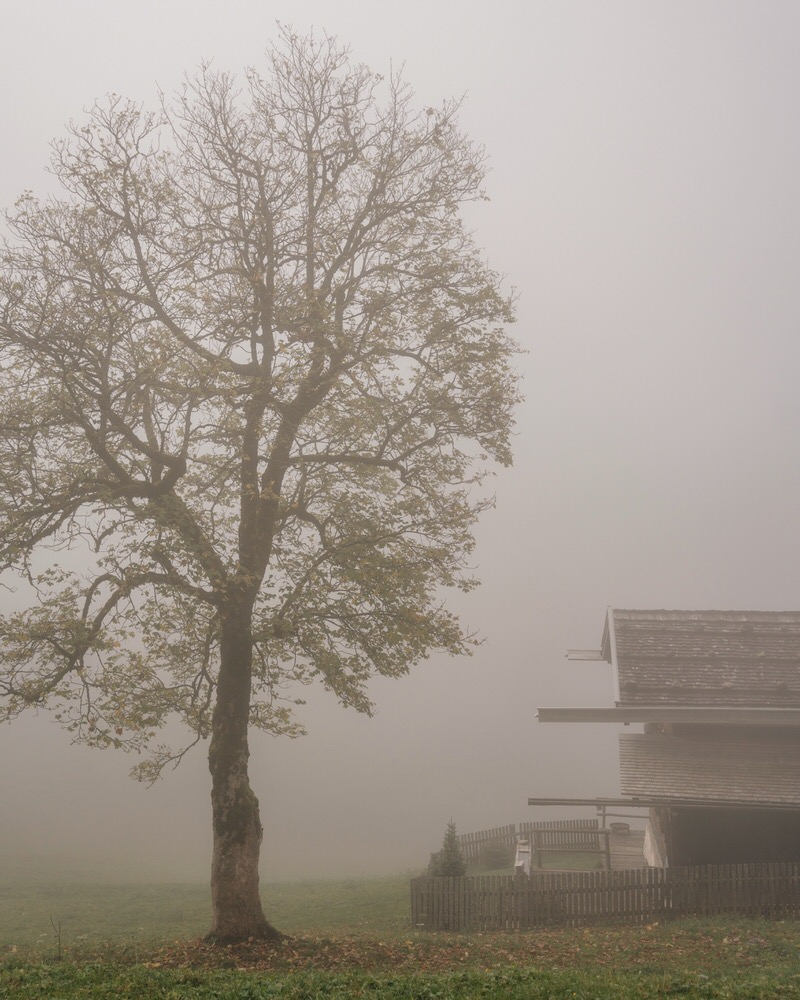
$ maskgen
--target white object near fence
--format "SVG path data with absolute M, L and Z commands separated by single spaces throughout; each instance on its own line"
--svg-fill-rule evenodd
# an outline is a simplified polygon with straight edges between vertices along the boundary
M 531 848 L 529 840 L 518 839 L 516 844 L 515 869 L 515 873 L 523 873 L 527 876 L 530 876 L 531 868 Z

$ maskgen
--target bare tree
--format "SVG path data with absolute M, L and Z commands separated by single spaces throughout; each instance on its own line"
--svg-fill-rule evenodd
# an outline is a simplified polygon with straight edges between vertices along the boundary
M 511 414 L 519 393 L 512 363 L 515 348 L 502 329 L 512 318 L 511 302 L 462 225 L 460 205 L 483 197 L 484 157 L 458 130 L 456 101 L 417 112 L 400 76 L 384 79 L 359 65 L 332 39 L 299 38 L 287 30 L 268 56 L 267 76 L 250 71 L 241 90 L 231 77 L 205 66 L 154 114 L 114 96 L 99 104 L 54 147 L 52 167 L 64 195 L 42 203 L 26 194 L 9 214 L 0 277 L 0 569 L 32 594 L 27 610 L 0 619 L 0 718 L 12 718 L 29 706 L 49 706 L 77 741 L 138 752 L 137 776 L 149 781 L 199 740 L 209 739 L 213 818 L 213 939 L 277 936 L 263 914 L 257 879 L 262 826 L 248 778 L 248 728 L 294 733 L 291 695 L 316 677 L 346 705 L 368 713 L 370 675 L 398 676 L 434 649 L 465 653 L 471 639 L 441 603 L 442 587 L 472 587 L 468 566 L 474 520 L 490 501 L 479 488 L 490 459 L 508 465 Z M 158 743 L 158 729 L 177 716 L 192 736 L 179 748 Z

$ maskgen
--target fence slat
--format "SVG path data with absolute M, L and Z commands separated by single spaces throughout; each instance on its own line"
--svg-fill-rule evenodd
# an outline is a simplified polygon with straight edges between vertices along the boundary
M 486 846 L 498 844 L 510 850 L 514 849 L 518 838 L 533 840 L 534 832 L 542 849 L 548 850 L 597 851 L 601 846 L 598 841 L 599 824 L 597 818 L 554 821 L 535 821 L 508 825 L 476 832 L 458 835 L 458 841 L 465 861 L 471 865 L 479 860 L 482 851 Z
M 529 876 L 472 876 L 457 878 L 423 876 L 411 880 L 411 911 L 413 927 L 430 930 L 468 931 L 525 929 L 556 924 L 576 926 L 602 921 L 650 922 L 655 919 L 672 919 L 683 916 L 712 916 L 725 913 L 781 919 L 800 919 L 800 863 L 774 863 L 701 866 L 670 869 L 635 869 L 616 871 L 555 872 L 537 871 Z

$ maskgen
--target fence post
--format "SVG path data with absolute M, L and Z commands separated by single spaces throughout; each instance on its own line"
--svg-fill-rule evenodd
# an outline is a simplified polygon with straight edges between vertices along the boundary
M 610 832 L 607 828 L 599 831 L 602 840 L 604 839 L 603 855 L 604 861 L 604 866 L 606 870 L 610 871 L 612 867 L 611 860 L 610 837 Z

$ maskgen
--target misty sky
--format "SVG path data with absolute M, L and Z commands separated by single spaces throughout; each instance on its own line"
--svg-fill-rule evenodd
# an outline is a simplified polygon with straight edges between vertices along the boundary
M 377 716 L 368 719 L 339 708 L 330 694 L 309 692 L 303 717 L 311 733 L 299 741 L 253 738 L 252 775 L 266 829 L 263 870 L 267 877 L 400 871 L 423 866 L 452 816 L 461 832 L 535 818 L 528 795 L 607 795 L 619 792 L 614 727 L 538 725 L 536 706 L 611 704 L 611 672 L 602 665 L 565 662 L 566 646 L 598 646 L 606 607 L 785 610 L 800 608 L 800 394 L 796 386 L 800 364 L 800 132 L 796 109 L 800 83 L 800 4 L 770 0 L 493 0 L 409 0 L 405 3 L 170 0 L 31 0 L 4 4 L 0 57 L 0 205 L 8 207 L 25 188 L 48 192 L 48 143 L 94 99 L 112 91 L 152 104 L 204 58 L 233 72 L 258 63 L 278 21 L 329 32 L 352 46 L 353 57 L 384 73 L 402 63 L 422 107 L 466 93 L 462 124 L 491 157 L 490 201 L 468 215 L 490 262 L 519 291 L 517 337 L 527 400 L 519 414 L 514 467 L 496 478 L 497 509 L 481 522 L 476 560 L 481 589 L 450 601 L 487 640 L 469 661 L 434 657 L 405 679 L 374 683 Z M 76 747 L 43 715 L 0 728 L 0 866 L 20 856 L 90 857 L 110 870 L 156 878 L 205 877 L 210 854 L 208 775 L 202 750 L 150 791 L 127 779 L 130 758 Z

